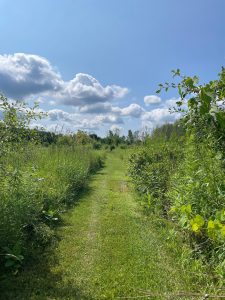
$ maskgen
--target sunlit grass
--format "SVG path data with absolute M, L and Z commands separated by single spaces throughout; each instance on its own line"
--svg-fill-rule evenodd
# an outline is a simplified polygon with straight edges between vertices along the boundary
M 140 295 L 140 289 L 149 290 L 155 293 L 162 294 L 171 292 L 203 289 L 207 284 L 203 283 L 204 277 L 199 265 L 194 269 L 194 263 L 185 262 L 189 254 L 189 248 L 183 244 L 180 236 L 174 236 L 173 227 L 162 220 L 147 216 L 143 213 L 139 204 L 136 200 L 128 179 L 125 175 L 125 157 L 121 157 L 122 152 L 114 153 L 108 155 L 105 168 L 95 175 L 88 189 L 76 207 L 65 215 L 63 225 L 59 228 L 58 233 L 60 240 L 56 248 L 49 250 L 42 259 L 37 259 L 37 268 L 32 265 L 13 282 L 14 291 L 8 292 L 4 299 L 84 299 L 115 299 L 119 297 Z M 165 299 L 165 297 L 155 297 L 155 299 Z

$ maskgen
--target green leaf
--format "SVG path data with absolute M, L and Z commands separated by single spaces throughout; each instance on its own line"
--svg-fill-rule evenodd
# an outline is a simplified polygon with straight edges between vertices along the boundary
M 200 113 L 203 115 L 207 113 L 209 113 L 211 107 L 212 97 L 212 96 L 208 95 L 210 94 L 206 92 L 204 88 L 202 88 L 200 93 L 199 95 L 201 102 Z
M 198 232 L 199 230 L 200 229 L 198 224 L 197 223 L 193 223 L 192 225 L 192 229 L 194 232 Z
M 208 222 L 207 229 L 211 230 L 215 228 L 215 226 L 214 221 L 210 220 Z
M 181 212 L 188 214 L 190 214 L 192 211 L 191 204 L 187 204 L 189 205 L 182 205 L 181 210 Z
M 187 77 L 185 80 L 185 83 L 187 86 L 188 87 L 191 89 L 195 88 L 194 87 L 194 81 L 191 77 Z
M 201 226 L 203 226 L 205 222 L 202 216 L 198 214 L 197 214 L 194 219 L 197 224 L 198 222 L 199 226 L 203 227 Z
M 183 104 L 182 101 L 177 101 L 176 103 L 179 107 Z
M 178 92 L 181 98 L 183 98 L 183 93 L 180 86 L 178 86 Z
M 194 218 L 190 220 L 190 224 L 192 228 L 192 229 L 194 232 L 198 232 L 201 229 L 205 222 L 202 216 L 198 214 L 194 217 Z

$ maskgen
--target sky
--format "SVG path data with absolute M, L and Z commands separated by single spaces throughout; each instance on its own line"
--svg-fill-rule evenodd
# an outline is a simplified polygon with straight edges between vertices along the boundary
M 203 83 L 215 79 L 221 68 L 225 63 L 225 0 L 219 0 L 63 0 L 0 0 L 0 91 L 10 99 L 23 100 L 31 105 L 38 100 L 40 109 L 49 115 L 42 120 L 33 122 L 33 126 L 43 126 L 48 130 L 54 131 L 75 132 L 80 129 L 103 136 L 111 129 L 119 128 L 122 134 L 127 134 L 127 129 L 140 130 L 146 127 L 150 129 L 168 122 L 174 122 L 180 115 L 169 113 L 169 108 L 179 97 L 175 90 L 156 95 L 157 85 L 162 82 L 171 81 L 171 70 L 179 68 L 184 75 L 198 75 Z

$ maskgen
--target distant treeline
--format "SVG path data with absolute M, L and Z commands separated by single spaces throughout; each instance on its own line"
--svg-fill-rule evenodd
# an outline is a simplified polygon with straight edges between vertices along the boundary
M 33 130 L 33 133 L 38 139 L 42 144 L 47 146 L 52 144 L 71 145 L 75 144 L 80 145 L 85 145 L 92 144 L 95 149 L 110 146 L 113 148 L 119 146 L 125 147 L 131 145 L 137 145 L 144 144 L 149 137 L 159 138 L 163 138 L 166 140 L 168 140 L 175 136 L 180 136 L 184 134 L 184 130 L 181 122 L 177 121 L 176 123 L 172 124 L 168 123 L 156 128 L 151 132 L 147 131 L 144 132 L 128 130 L 127 136 L 124 135 L 120 136 L 119 131 L 115 130 L 109 130 L 106 137 L 101 137 L 94 133 L 88 133 L 84 131 L 80 130 L 73 134 L 67 134 L 57 133 L 46 131 Z

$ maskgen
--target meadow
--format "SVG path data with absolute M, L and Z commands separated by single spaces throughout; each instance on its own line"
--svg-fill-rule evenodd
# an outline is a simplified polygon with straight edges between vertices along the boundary
M 165 124 L 144 135 L 140 135 L 129 130 L 127 138 L 111 131 L 105 138 L 79 131 L 73 135 L 57 135 L 30 129 L 30 121 L 42 116 L 34 109 L 28 108 L 20 103 L 13 103 L 1 96 L 1 107 L 4 112 L 4 118 L 0 126 L 1 144 L 0 175 L 1 179 L 0 200 L 1 198 L 0 217 L 1 281 L 4 299 L 115 299 L 119 297 L 150 298 L 142 292 L 153 293 L 152 299 L 166 299 L 172 295 L 186 299 L 193 299 L 190 293 L 215 293 L 224 288 L 225 274 L 225 117 L 224 109 L 225 85 L 225 71 L 223 68 L 218 79 L 201 86 L 197 77 L 189 77 L 181 75 L 179 70 L 173 71 L 174 77 L 178 77 L 178 82 L 160 84 L 158 92 L 172 88 L 178 90 L 180 98 L 176 103 L 173 111 L 181 114 L 182 118 L 174 124 Z M 183 290 L 187 294 L 179 296 Z

